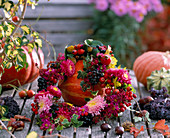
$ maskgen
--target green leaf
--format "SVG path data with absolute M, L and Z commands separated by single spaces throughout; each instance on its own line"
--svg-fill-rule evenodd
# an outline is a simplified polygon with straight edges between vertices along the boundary
M 142 117 L 140 117 L 134 116 L 133 118 L 135 122 L 141 122 L 142 121 Z
M 74 114 L 73 115 L 71 119 L 71 121 L 73 125 L 73 127 L 80 127 L 83 123 L 83 121 L 78 121 L 78 115 Z
M 42 47 L 42 40 L 40 39 L 36 39 L 35 41 L 38 46 L 41 47 Z
M 2 85 L 0 83 L 0 96 L 2 92 Z M 1 75 L 0 77 L 1 79 Z
M 63 126 L 62 125 L 58 125 L 56 129 L 58 131 L 59 131 L 63 130 Z
M 9 132 L 10 131 L 12 130 L 12 127 L 9 127 L 7 128 Z
M 61 119 L 58 118 L 54 120 L 56 125 L 58 122 L 59 124 L 59 120 Z
M 10 62 L 8 62 L 5 66 L 5 68 L 9 69 L 10 68 L 12 67 L 12 63 Z
M 92 43 L 93 39 L 88 39 L 84 41 L 85 45 L 90 46 Z
M 21 26 L 22 31 L 23 29 L 24 35 L 26 35 L 31 33 L 31 32 L 30 28 L 26 25 L 22 25 L 24 26 Z
M 149 112 L 146 112 L 145 116 L 148 121 L 151 122 L 151 119 L 149 117 Z
M 96 96 L 98 94 L 99 90 L 95 91 L 90 90 L 91 94 L 94 96 Z
M 86 72 L 82 71 L 78 71 L 78 75 L 77 77 L 79 80 L 79 78 L 83 79 L 86 78 L 87 74 Z
M 69 119 L 64 119 L 62 123 L 64 127 L 69 127 L 71 124 L 72 123 L 67 120 Z
M 1 120 L 4 121 L 9 121 L 11 120 L 5 117 L 2 117 Z
M 78 115 L 74 114 L 73 115 L 71 119 L 73 122 L 76 122 L 78 118 Z
M 96 48 L 97 49 L 93 48 L 92 53 L 95 57 L 97 54 L 97 53 L 101 52 Z
M 65 55 L 67 56 L 68 59 L 68 57 L 72 59 L 74 56 L 73 54 L 69 54 Z
M 12 1 L 8 1 L 4 3 L 3 4 L 4 8 L 8 11 L 12 8 L 10 7 L 13 7 L 14 3 Z
M 93 99 L 91 98 L 85 98 L 85 101 L 89 102 L 89 101 Z

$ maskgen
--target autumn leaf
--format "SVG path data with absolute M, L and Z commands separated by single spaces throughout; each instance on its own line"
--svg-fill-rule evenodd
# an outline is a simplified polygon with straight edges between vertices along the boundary
M 31 122 L 31 119 L 24 116 L 19 115 L 15 115 L 14 117 L 15 119 L 19 119 Z
M 165 125 L 165 119 L 161 119 L 163 120 L 158 120 L 158 121 L 153 128 L 163 134 L 167 131 L 169 130 L 169 129 L 168 125 Z
M 170 138 L 170 132 L 166 132 L 162 134 L 165 136 L 169 136 Z
M 131 135 L 133 132 L 134 137 L 136 138 L 142 130 L 143 132 L 144 130 L 144 126 L 141 126 L 140 130 L 134 127 L 131 127 L 130 130 Z

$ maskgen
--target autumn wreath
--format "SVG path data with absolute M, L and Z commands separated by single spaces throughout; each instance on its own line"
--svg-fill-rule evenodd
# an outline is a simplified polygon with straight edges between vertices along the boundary
M 83 44 L 72 45 L 65 48 L 65 54 L 59 54 L 56 61 L 50 61 L 48 64 L 46 69 L 40 69 L 40 77 L 38 80 L 38 85 L 39 89 L 36 91 L 38 92 L 35 96 L 34 103 L 31 104 L 33 112 L 37 115 L 38 119 L 38 124 L 40 125 L 40 129 L 47 130 L 51 133 L 55 129 L 60 130 L 64 128 L 73 125 L 74 127 L 78 127 L 82 125 L 88 126 L 92 124 L 92 123 L 96 123 L 100 120 L 104 120 L 111 117 L 117 117 L 120 113 L 125 111 L 128 106 L 131 106 L 131 102 L 136 96 L 134 93 L 135 91 L 131 84 L 131 78 L 128 71 L 124 68 L 117 66 L 117 59 L 115 58 L 110 46 L 103 45 L 100 41 L 88 39 L 89 40 L 85 40 Z M 63 96 L 64 102 L 61 99 Z

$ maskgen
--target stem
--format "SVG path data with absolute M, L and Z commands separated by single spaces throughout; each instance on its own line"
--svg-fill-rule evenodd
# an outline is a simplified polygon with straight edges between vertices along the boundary
M 24 18 L 27 6 L 27 0 L 24 0 L 24 4 L 25 2 L 24 6 L 21 16 L 20 20 L 17 25 L 16 28 L 15 28 L 10 36 L 11 38 L 18 29 L 22 22 Z
M 16 138 L 7 128 L 3 122 L 2 122 L 0 118 L 0 123 L 10 135 L 14 138 Z
M 138 102 L 134 99 L 138 107 L 141 114 L 143 115 L 142 112 L 142 111 L 140 107 Z M 146 123 L 148 123 L 148 121 L 146 117 L 145 116 L 144 114 L 143 118 L 144 116 L 145 122 Z
M 44 38 L 43 36 L 38 33 L 40 38 L 50 45 L 52 47 L 54 54 L 54 61 L 56 61 L 56 54 L 53 44 Z M 29 26 L 32 31 L 36 32 L 38 31 L 36 31 L 30 26 Z
M 64 136 L 63 136 L 59 134 L 54 134 L 54 135 L 42 136 L 39 137 L 42 138 L 47 138 L 51 137 L 58 136 L 62 138 L 69 138 Z

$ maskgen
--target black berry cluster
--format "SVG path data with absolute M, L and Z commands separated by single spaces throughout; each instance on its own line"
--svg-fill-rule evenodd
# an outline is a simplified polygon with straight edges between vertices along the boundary
M 59 108 L 58 104 L 52 104 L 54 105 L 50 106 L 52 108 L 48 111 L 50 111 L 50 113 L 52 113 L 53 118 L 56 118 L 57 116 L 56 110 L 57 112 L 59 110 L 58 106 Z
M 83 125 L 82 126 L 88 127 L 88 126 L 92 125 L 93 121 L 92 122 L 93 119 L 92 114 L 88 113 L 87 115 L 85 114 L 81 115 L 79 119 L 79 121 L 83 121 Z
M 153 88 L 152 88 L 148 91 L 150 92 L 152 97 L 148 96 L 147 98 L 141 98 L 138 102 L 141 109 L 142 110 L 147 110 L 149 112 L 151 120 L 152 119 L 157 119 L 155 120 L 162 119 L 170 120 L 170 99 L 167 97 L 170 97 L 170 95 L 167 94 L 167 89 L 164 87 L 163 86 L 161 90 L 156 90 Z M 139 110 L 136 103 L 133 107 L 135 110 Z
M 40 77 L 38 80 L 38 87 L 39 87 L 37 91 L 39 92 L 40 91 L 47 88 L 47 80 L 44 78 Z
M 95 69 L 91 71 L 92 70 L 89 70 L 85 71 L 88 73 L 88 76 L 87 76 L 89 80 L 89 81 L 92 85 L 96 85 L 99 81 L 100 77 L 103 77 L 102 71 L 100 70 Z
M 152 87 L 149 91 L 151 94 L 151 95 L 154 99 L 157 98 L 161 97 L 162 98 L 167 98 L 170 96 L 167 94 L 167 90 L 166 87 L 162 87 L 162 89 L 158 90 L 157 90 Z
M 7 118 L 12 118 L 19 113 L 20 109 L 19 110 L 19 106 L 15 100 L 11 97 L 7 97 L 9 96 L 5 97 L 0 97 L 0 103 L 1 105 L 5 105 L 8 109 L 7 115 L 6 113 L 5 116 Z
M 145 105 L 144 104 L 144 109 L 148 111 L 150 114 L 150 118 L 153 119 L 163 119 L 170 120 L 170 100 L 168 99 L 159 98 L 157 99 L 156 99 Z

